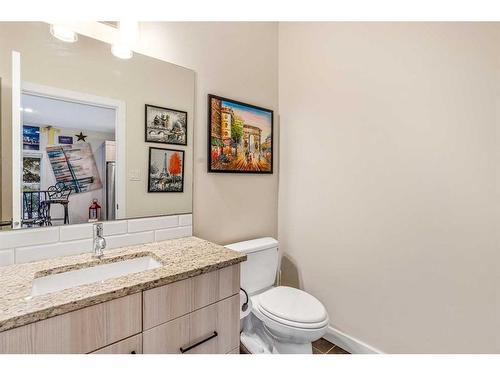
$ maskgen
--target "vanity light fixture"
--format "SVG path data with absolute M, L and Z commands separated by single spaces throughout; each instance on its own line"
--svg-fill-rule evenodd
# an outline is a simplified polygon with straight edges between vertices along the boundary
M 50 32 L 53 36 L 62 41 L 72 43 L 76 42 L 78 40 L 78 36 L 77 33 L 71 30 L 64 26 L 57 24 L 51 24 L 50 27 Z
M 138 32 L 138 22 L 134 21 L 120 21 L 117 28 L 118 32 L 116 36 L 115 41 L 111 46 L 111 51 L 114 56 L 123 59 L 129 59 L 133 56 L 132 47 L 136 44 Z M 62 41 L 72 43 L 76 42 L 78 39 L 78 34 L 63 24 L 53 23 L 55 24 L 50 24 L 50 32 L 53 36 Z
M 119 24 L 117 41 L 112 45 L 111 50 L 113 55 L 119 58 L 124 59 L 129 59 L 133 56 L 132 47 L 136 42 L 137 38 L 138 28 L 138 23 L 133 21 L 120 21 Z

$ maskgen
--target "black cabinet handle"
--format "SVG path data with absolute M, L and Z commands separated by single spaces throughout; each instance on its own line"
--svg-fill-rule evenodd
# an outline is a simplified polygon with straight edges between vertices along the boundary
M 206 338 L 196 343 L 185 348 L 180 347 L 180 351 L 182 354 L 204 343 L 218 336 L 218 334 L 215 330 L 213 333 L 213 334 Z

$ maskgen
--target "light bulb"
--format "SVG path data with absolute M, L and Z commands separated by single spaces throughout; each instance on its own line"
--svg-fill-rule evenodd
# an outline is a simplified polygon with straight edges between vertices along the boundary
M 62 41 L 72 43 L 77 41 L 78 37 L 77 33 L 71 30 L 64 26 L 56 24 L 51 24 L 50 27 L 50 32 L 53 36 Z
M 131 58 L 133 54 L 132 52 L 125 44 L 121 43 L 117 43 L 117 44 L 112 45 L 111 50 L 113 55 L 121 59 L 129 59 Z
M 113 55 L 119 58 L 124 59 L 129 59 L 133 56 L 132 47 L 136 44 L 138 32 L 138 23 L 133 21 L 120 21 L 119 25 L 117 38 L 111 49 Z

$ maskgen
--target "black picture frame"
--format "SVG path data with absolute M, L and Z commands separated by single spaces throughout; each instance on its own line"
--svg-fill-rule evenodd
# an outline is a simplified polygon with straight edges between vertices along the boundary
M 150 143 L 155 143 L 172 145 L 183 146 L 187 146 L 188 142 L 188 113 L 185 111 L 164 107 L 149 104 L 145 104 L 145 118 L 144 116 L 145 122 L 144 126 L 145 128 L 145 142 Z M 185 116 L 185 131 L 184 142 L 174 142 L 155 140 L 148 138 L 148 108 L 154 108 L 161 111 L 170 112 L 174 112 L 182 114 Z
M 274 111 L 270 109 L 246 103 L 212 94 L 208 94 L 207 123 L 207 173 L 226 173 L 249 174 L 273 174 L 274 156 Z M 237 105 L 248 107 L 269 113 L 271 118 L 271 147 L 270 170 L 266 171 L 242 170 L 221 170 L 212 168 L 212 122 L 211 124 L 212 116 L 212 99 L 234 103 Z
M 149 147 L 148 170 L 148 193 L 184 193 L 184 180 L 185 160 L 185 151 L 183 150 L 163 148 L 153 147 Z M 164 190 L 151 190 L 151 158 L 153 150 L 158 150 L 166 152 L 170 151 L 171 152 L 177 152 L 182 154 L 182 158 L 181 160 L 182 164 L 181 183 L 181 189 L 179 190 L 168 191 L 168 190 L 162 191 Z

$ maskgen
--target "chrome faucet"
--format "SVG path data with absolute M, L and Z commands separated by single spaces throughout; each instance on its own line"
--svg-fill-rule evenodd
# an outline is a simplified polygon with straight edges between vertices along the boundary
M 104 237 L 103 236 L 103 224 L 101 223 L 97 223 L 93 225 L 93 239 L 94 257 L 100 259 L 103 257 L 104 253 L 103 251 L 106 247 L 106 241 Z

